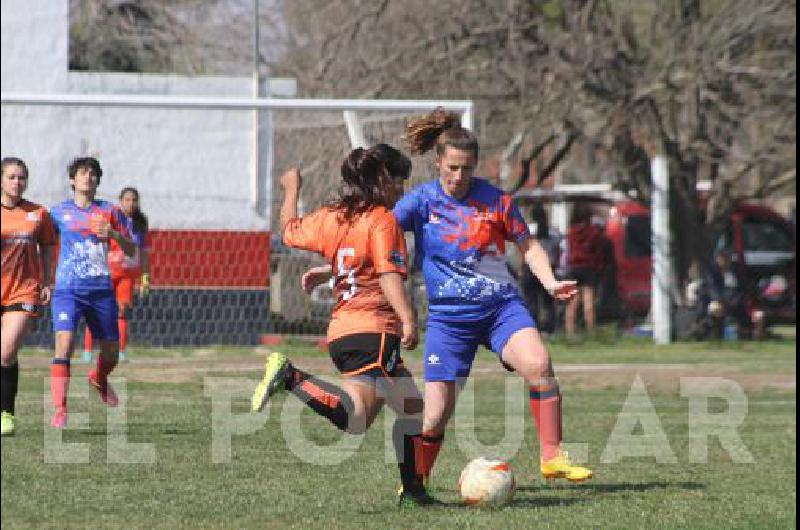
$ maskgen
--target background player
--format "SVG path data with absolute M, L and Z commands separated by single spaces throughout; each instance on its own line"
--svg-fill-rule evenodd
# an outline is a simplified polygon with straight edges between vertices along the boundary
M 128 257 L 135 254 L 135 246 L 130 239 L 126 218 L 119 208 L 109 202 L 94 199 L 103 172 L 99 162 L 90 156 L 74 159 L 68 169 L 73 198 L 51 207 L 51 217 L 60 236 L 58 265 L 52 303 L 53 323 L 55 338 L 55 356 L 51 365 L 51 396 L 55 410 L 51 425 L 57 428 L 65 428 L 67 421 L 67 398 L 70 376 L 70 362 L 74 347 L 74 335 L 81 318 L 85 318 L 87 325 L 96 339 L 100 341 L 101 351 L 95 368 L 88 373 L 88 382 L 98 391 L 103 402 L 110 406 L 117 406 L 117 397 L 106 379 L 118 362 L 117 306 L 111 282 L 107 255 L 109 238 L 115 240 Z
M 119 357 L 120 361 L 127 360 L 127 341 L 128 337 L 127 322 L 133 299 L 134 282 L 139 281 L 139 293 L 142 297 L 148 295 L 150 282 L 148 247 L 148 222 L 147 218 L 140 208 L 140 195 L 137 189 L 133 187 L 124 187 L 119 196 L 119 206 L 126 217 L 131 230 L 132 239 L 137 248 L 134 257 L 127 257 L 115 240 L 111 240 L 108 256 L 112 283 L 118 305 Z M 91 332 L 87 327 L 84 339 L 83 361 L 88 362 L 92 361 L 92 337 Z
M 0 223 L 2 234 L 2 330 L 0 337 L 2 348 L 2 364 L 0 368 L 0 431 L 3 436 L 13 435 L 15 431 L 14 413 L 19 377 L 18 353 L 32 318 L 40 316 L 42 307 L 50 302 L 49 269 L 46 254 L 55 241 L 54 229 L 47 209 L 22 198 L 28 183 L 29 172 L 26 164 L 20 158 L 6 157 L 0 163 L 0 172 L 2 176 L 2 216 Z
M 400 346 L 413 350 L 418 341 L 416 316 L 404 289 L 403 280 L 406 274 L 406 250 L 402 232 L 390 210 L 402 192 L 403 180 L 409 177 L 411 162 L 395 148 L 382 144 L 366 150 L 359 148 L 352 151 L 342 165 L 343 184 L 338 200 L 302 218 L 297 217 L 300 177 L 298 170 L 290 170 L 280 179 L 285 193 L 280 215 L 281 234 L 286 245 L 319 253 L 336 268 L 334 289 L 338 296 L 328 329 L 329 352 L 336 368 L 346 377 L 340 386 L 323 381 L 295 367 L 281 353 L 273 353 L 268 360 L 264 376 L 253 397 L 253 411 L 261 410 L 272 393 L 287 389 L 342 431 L 361 434 L 371 425 L 385 401 L 398 414 L 392 435 L 403 486 L 400 495 L 400 503 L 429 504 L 435 502 L 426 493 L 416 466 L 415 452 L 420 446 L 422 400 L 411 375 L 403 365 L 399 353 Z

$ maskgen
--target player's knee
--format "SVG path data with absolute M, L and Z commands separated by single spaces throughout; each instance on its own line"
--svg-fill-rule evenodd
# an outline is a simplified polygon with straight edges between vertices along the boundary
M 437 436 L 443 434 L 449 417 L 445 413 L 444 411 L 438 412 L 434 414 L 430 413 L 426 410 L 423 420 L 423 432 L 432 436 Z

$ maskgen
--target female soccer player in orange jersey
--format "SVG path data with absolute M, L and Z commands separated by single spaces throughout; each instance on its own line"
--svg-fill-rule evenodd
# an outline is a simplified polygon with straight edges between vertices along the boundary
M 297 206 L 301 181 L 298 170 L 291 170 L 282 176 L 281 183 L 285 193 L 280 215 L 280 226 L 285 245 L 321 253 L 336 271 L 334 289 L 338 296 L 328 329 L 329 352 L 333 362 L 345 379 L 340 386 L 321 380 L 294 366 L 280 353 L 273 353 L 267 361 L 264 376 L 252 398 L 252 411 L 260 411 L 275 392 L 288 390 L 341 430 L 351 433 L 362 433 L 371 425 L 385 401 L 397 414 L 392 436 L 402 482 L 400 502 L 421 505 L 435 503 L 427 494 L 416 466 L 416 453 L 421 447 L 421 396 L 400 356 L 400 348 L 413 349 L 419 340 L 416 317 L 404 288 L 407 255 L 404 238 L 391 209 L 403 192 L 403 182 L 408 176 L 411 166 L 409 159 L 388 145 L 380 144 L 368 149 L 357 148 L 343 162 L 341 172 L 344 181 L 337 200 L 302 218 L 298 217 Z
M 126 256 L 120 247 L 115 241 L 111 239 L 108 257 L 112 282 L 118 307 L 119 352 L 119 360 L 124 362 L 127 358 L 127 344 L 128 340 L 127 321 L 133 300 L 134 285 L 138 279 L 140 296 L 146 296 L 149 292 L 150 283 L 148 249 L 148 222 L 147 218 L 140 208 L 140 195 L 137 189 L 133 187 L 125 187 L 119 194 L 119 206 L 129 221 L 132 239 L 136 247 L 136 252 L 133 257 Z M 84 349 L 83 360 L 89 363 L 92 359 L 92 334 L 87 326 L 84 339 Z
M 20 158 L 8 157 L 0 162 L 2 177 L 2 300 L 2 364 L 0 370 L 0 417 L 2 436 L 14 435 L 15 430 L 14 417 L 19 375 L 17 355 L 31 320 L 40 315 L 42 306 L 48 304 L 51 296 L 44 250 L 55 243 L 55 232 L 47 209 L 22 198 L 28 183 L 28 168 Z

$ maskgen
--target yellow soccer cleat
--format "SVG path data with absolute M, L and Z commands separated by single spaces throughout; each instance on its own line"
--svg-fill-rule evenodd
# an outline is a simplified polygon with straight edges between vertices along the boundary
M 288 358 L 280 352 L 273 352 L 266 361 L 264 375 L 261 381 L 256 388 L 251 399 L 251 412 L 260 412 L 264 407 L 271 396 L 281 391 L 286 390 L 286 384 L 292 369 Z
M 2 411 L 0 414 L 0 435 L 5 436 L 11 436 L 15 434 L 14 416 L 10 413 L 6 411 Z
M 545 479 L 551 480 L 559 478 L 564 478 L 573 482 L 582 482 L 592 478 L 593 474 L 590 469 L 574 464 L 570 461 L 568 452 L 561 450 L 557 456 L 547 461 L 541 461 L 540 468 L 541 472 Z

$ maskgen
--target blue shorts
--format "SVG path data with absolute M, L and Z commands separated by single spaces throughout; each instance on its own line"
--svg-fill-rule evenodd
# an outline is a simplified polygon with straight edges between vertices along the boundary
M 520 299 L 514 298 L 499 305 L 479 320 L 465 321 L 450 320 L 434 315 L 429 315 L 425 340 L 424 361 L 424 381 L 452 381 L 468 377 L 478 346 L 483 345 L 499 355 L 513 334 L 523 328 L 535 328 L 536 324 L 528 310 Z
M 52 304 L 53 332 L 66 331 L 75 333 L 82 316 L 86 321 L 94 339 L 114 341 L 119 341 L 118 321 L 118 306 L 112 289 L 62 290 L 55 289 L 53 293 Z

